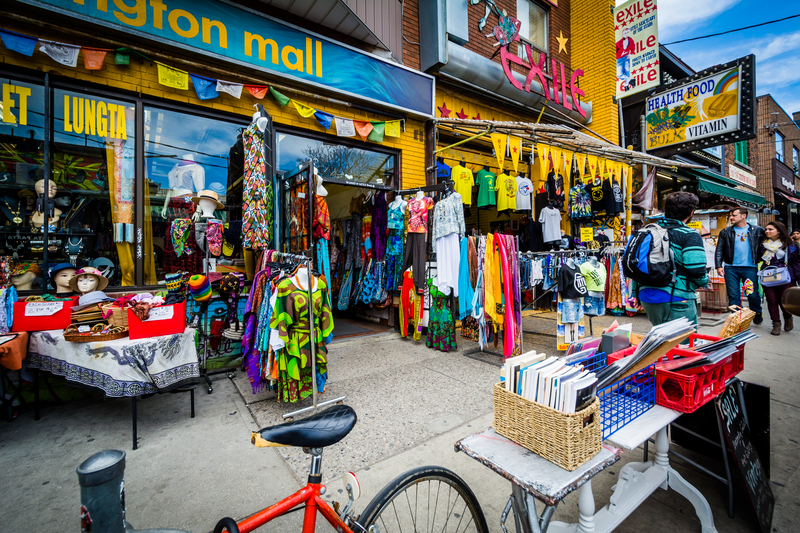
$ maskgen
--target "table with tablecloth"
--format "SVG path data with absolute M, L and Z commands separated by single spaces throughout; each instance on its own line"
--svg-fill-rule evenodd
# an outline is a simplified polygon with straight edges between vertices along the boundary
M 151 393 L 165 392 L 199 382 L 200 368 L 195 340 L 197 329 L 187 328 L 183 333 L 135 340 L 125 337 L 117 340 L 83 343 L 74 343 L 66 341 L 61 330 L 31 332 L 28 347 L 28 368 L 42 370 L 65 378 L 69 381 L 100 389 L 109 397 L 134 397 Z

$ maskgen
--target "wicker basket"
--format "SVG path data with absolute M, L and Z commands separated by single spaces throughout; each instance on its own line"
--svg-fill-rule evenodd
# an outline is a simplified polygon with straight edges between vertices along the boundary
M 494 412 L 493 427 L 497 433 L 530 450 L 566 470 L 573 471 L 598 453 L 602 448 L 601 425 L 599 409 L 599 400 L 595 400 L 590 406 L 579 412 L 572 414 L 567 414 L 526 399 L 514 393 L 507 391 L 502 384 L 495 384 L 494 389 Z
M 127 329 L 123 332 L 99 335 L 99 334 L 88 335 L 76 334 L 64 334 L 64 339 L 69 342 L 76 343 L 84 343 L 117 340 L 128 336 L 128 331 Z
M 107 304 L 101 304 L 103 315 L 107 321 L 112 326 L 127 327 L 129 326 L 127 309 L 122 308 L 115 306 L 112 302 Z
M 756 314 L 755 312 L 749 309 L 744 309 L 737 306 L 728 307 L 732 312 L 726 319 L 718 335 L 720 338 L 726 338 L 744 331 L 749 328 Z

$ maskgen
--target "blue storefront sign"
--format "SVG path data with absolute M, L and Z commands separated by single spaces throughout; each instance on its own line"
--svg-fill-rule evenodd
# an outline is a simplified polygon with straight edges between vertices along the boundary
M 406 68 L 243 7 L 215 0 L 17 0 L 64 14 L 145 37 L 167 44 L 178 44 L 182 47 L 289 78 L 420 115 L 429 116 L 433 115 L 434 81 L 431 76 Z

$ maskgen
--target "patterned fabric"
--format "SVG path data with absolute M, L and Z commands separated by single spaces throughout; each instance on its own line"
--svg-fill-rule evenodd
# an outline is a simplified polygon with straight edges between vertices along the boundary
M 183 255 L 188 241 L 190 230 L 192 223 L 191 219 L 185 218 L 180 218 L 172 221 L 170 232 L 172 244 L 176 255 L 179 259 Z
M 398 290 L 402 279 L 402 267 L 403 261 L 404 235 L 402 229 L 390 229 L 389 234 L 386 252 L 387 276 L 387 284 L 386 289 L 390 291 Z
M 426 346 L 444 352 L 446 352 L 457 349 L 455 333 L 455 322 L 448 304 L 449 296 L 442 293 L 435 287 L 432 278 L 427 281 L 429 288 L 432 302 L 429 310 L 428 329 L 426 339 Z
M 372 215 L 365 215 L 362 220 L 360 240 L 361 245 L 360 250 L 362 262 L 364 262 L 373 257 L 373 253 L 371 237 Z
M 433 200 L 429 197 L 424 197 L 420 200 L 414 199 L 410 200 L 407 205 L 407 211 L 409 215 L 408 230 L 409 233 L 427 233 L 428 211 L 433 205 Z
M 400 309 L 401 333 L 401 337 L 407 337 L 409 324 L 414 327 L 414 332 L 413 336 L 414 340 L 420 340 L 422 326 L 421 321 L 423 310 L 423 300 L 417 292 L 415 286 L 412 273 L 406 271 L 403 276 Z
M 571 188 L 569 192 L 569 200 L 570 218 L 574 219 L 579 218 L 592 218 L 591 197 L 582 184 Z
M 276 285 L 277 296 L 274 313 L 271 319 L 270 328 L 277 330 L 279 338 L 286 346 L 280 350 L 276 361 L 279 366 L 279 400 L 285 402 L 295 402 L 312 395 L 311 350 L 309 334 L 309 305 L 307 291 L 297 287 L 291 278 L 286 278 Z M 313 293 L 314 319 L 314 339 L 316 350 L 316 362 L 318 375 L 327 378 L 327 349 L 324 341 L 333 330 L 334 324 L 328 296 L 327 285 L 323 279 L 316 279 L 316 288 Z
M 242 135 L 245 148 L 243 208 L 244 212 L 242 230 L 242 243 L 244 247 L 254 249 L 268 248 L 269 244 L 271 216 L 271 205 L 267 203 L 268 189 L 267 185 L 270 178 L 266 174 L 266 168 L 263 147 L 265 134 L 258 129 L 254 121 L 245 130 Z
M 330 240 L 331 236 L 331 222 L 328 205 L 325 196 L 314 195 L 315 203 L 314 221 L 313 234 L 315 238 L 320 239 Z
M 466 316 L 462 321 L 462 328 L 461 337 L 465 339 L 477 342 L 479 341 L 479 329 L 480 327 L 477 319 L 471 316 Z
M 406 202 L 401 201 L 401 203 L 395 208 L 389 208 L 388 213 L 388 217 L 387 226 L 390 230 L 393 229 L 404 229 L 405 206 Z
M 222 252 L 223 236 L 223 225 L 220 220 L 210 219 L 207 223 L 206 238 L 209 248 L 210 253 L 215 256 L 220 256 Z
M 386 250 L 387 241 L 386 237 L 387 233 L 387 211 L 386 196 L 385 192 L 381 192 L 376 195 L 375 202 L 375 207 L 373 213 L 373 218 L 371 230 L 371 238 L 374 254 L 374 258 L 378 261 L 383 260 Z
M 164 259 L 163 274 L 181 272 L 197 273 L 202 271 L 202 264 L 203 256 L 197 243 L 194 233 L 190 231 L 182 255 L 178 257 L 172 238 L 165 238 L 164 249 Z M 171 222 L 176 219 L 191 219 L 196 209 L 196 205 L 186 196 L 170 198 L 167 208 L 167 218 Z
M 437 203 L 434 209 L 432 238 L 434 247 L 434 251 L 436 251 L 436 241 L 440 238 L 455 233 L 460 236 L 464 235 L 465 231 L 464 208 L 463 210 L 462 197 L 457 193 L 452 193 L 451 195 Z

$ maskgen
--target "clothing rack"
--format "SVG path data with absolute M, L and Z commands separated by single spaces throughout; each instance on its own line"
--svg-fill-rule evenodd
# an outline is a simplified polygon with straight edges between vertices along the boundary
M 448 190 L 448 188 L 452 188 L 454 185 L 454 180 L 446 180 L 437 184 L 414 188 L 409 189 L 405 189 L 396 191 L 396 195 L 405 195 L 412 194 L 418 192 L 431 192 Z

